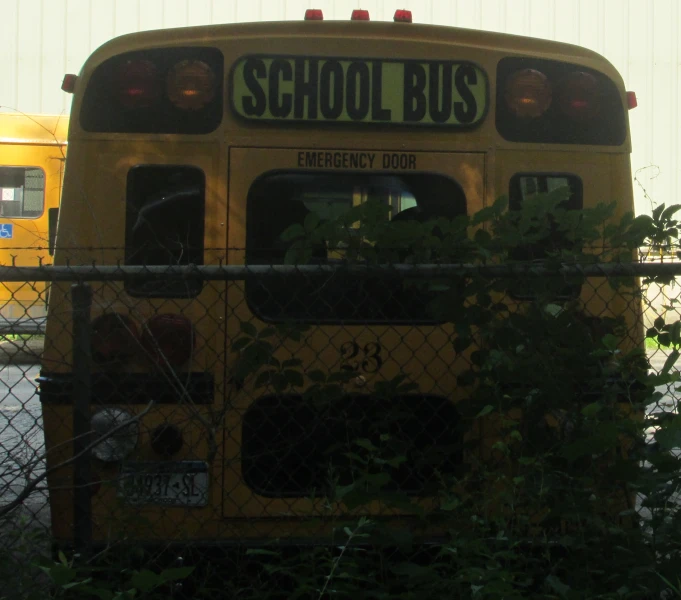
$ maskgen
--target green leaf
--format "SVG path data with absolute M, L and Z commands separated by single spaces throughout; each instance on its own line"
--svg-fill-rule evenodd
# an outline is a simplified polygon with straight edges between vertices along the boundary
M 292 241 L 305 236 L 305 230 L 302 224 L 296 223 L 289 227 L 282 233 L 280 237 L 282 241 Z
M 599 402 L 595 402 L 587 405 L 582 408 L 581 412 L 585 417 L 590 418 L 595 418 L 598 414 L 602 408 L 602 404 Z
M 654 435 L 655 440 L 660 444 L 660 447 L 666 450 L 681 448 L 681 416 L 676 416 L 673 420 L 663 425 Z
M 483 417 L 489 414 L 494 411 L 495 407 L 491 405 L 486 405 L 476 416 L 476 418 Z
M 304 222 L 304 231 L 309 233 L 318 227 L 320 221 L 319 217 L 317 213 L 311 210 L 306 216 Z
M 279 557 L 281 553 L 273 551 L 259 548 L 247 549 L 246 554 L 250 556 L 257 555 L 268 556 L 272 556 Z
M 322 383 L 326 381 L 326 376 L 324 372 L 318 369 L 306 373 L 307 377 L 314 383 Z
M 247 321 L 242 321 L 240 324 L 240 328 L 243 333 L 253 338 L 257 336 L 257 330 L 255 326 L 251 323 Z
M 77 574 L 77 570 L 65 564 L 59 563 L 50 568 L 49 573 L 52 580 L 57 587 L 62 587 L 67 584 L 72 582 L 75 578 Z
M 235 341 L 232 345 L 232 351 L 234 352 L 238 352 L 247 346 L 252 342 L 252 338 L 243 337 L 245 338 L 240 338 Z
M 668 374 L 677 361 L 681 354 L 678 349 L 674 349 L 669 355 L 665 361 L 665 362 L 660 373 L 664 374 Z
M 285 369 L 283 372 L 284 377 L 285 377 L 288 384 L 292 387 L 303 387 L 304 383 L 304 379 L 302 373 L 299 371 L 291 369 Z
M 549 587 L 563 598 L 567 598 L 571 588 L 560 580 L 557 576 L 553 575 L 548 575 L 545 580 Z
M 195 566 L 183 566 L 185 567 L 180 567 L 165 569 L 160 573 L 160 579 L 165 582 L 174 581 L 185 579 L 189 577 L 194 570 Z
M 134 588 L 146 593 L 151 592 L 154 588 L 163 583 L 162 578 L 157 574 L 147 569 L 140 570 L 141 571 L 134 573 L 130 580 L 130 583 Z
M 370 440 L 366 439 L 357 439 L 354 443 L 358 446 L 372 452 L 377 450 L 377 448 Z

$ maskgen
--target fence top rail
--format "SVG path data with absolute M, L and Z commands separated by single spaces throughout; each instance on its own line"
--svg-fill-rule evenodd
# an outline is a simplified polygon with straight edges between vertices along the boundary
M 355 264 L 329 265 L 191 265 L 173 266 L 101 265 L 24 267 L 16 266 L 0 266 L 0 282 L 41 281 L 45 282 L 122 281 L 133 279 L 153 280 L 158 279 L 220 281 L 244 280 L 299 275 L 314 277 L 327 277 L 337 274 L 349 274 L 360 277 L 404 277 L 425 279 L 435 277 L 458 276 L 478 276 L 494 278 L 517 277 L 558 277 L 579 276 L 594 277 L 639 276 L 644 277 L 681 275 L 681 263 L 593 263 L 587 264 L 565 263 L 526 263 L 483 265 L 459 264 L 412 264 L 377 265 Z

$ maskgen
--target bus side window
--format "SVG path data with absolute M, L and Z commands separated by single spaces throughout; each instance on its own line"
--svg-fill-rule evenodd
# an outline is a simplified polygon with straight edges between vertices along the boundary
M 540 194 L 546 194 L 565 187 L 569 188 L 569 197 L 558 206 L 565 210 L 581 210 L 583 206 L 583 188 L 581 179 L 575 175 L 565 174 L 551 174 L 530 173 L 526 174 L 515 174 L 511 179 L 509 187 L 509 210 L 518 211 L 522 209 L 525 202 Z M 540 260 L 553 253 L 563 250 L 577 250 L 574 242 L 566 238 L 564 234 L 560 231 L 555 221 L 551 220 L 549 229 L 542 239 L 514 248 L 510 253 L 511 259 L 522 261 Z M 535 294 L 532 290 L 532 285 L 526 279 L 520 278 L 513 282 L 509 290 L 511 296 L 519 300 L 535 298 Z M 581 284 L 569 284 L 560 289 L 556 290 L 556 299 L 578 297 L 581 291 Z
M 526 202 L 539 194 L 546 194 L 562 188 L 569 188 L 569 198 L 560 204 L 560 208 L 567 210 L 581 210 L 583 206 L 583 190 L 581 181 L 576 175 L 562 174 L 515 174 L 511 179 L 509 187 L 509 208 L 512 212 L 521 210 Z M 545 258 L 548 253 L 572 248 L 572 244 L 561 235 L 555 223 L 552 224 L 548 237 L 538 242 L 517 248 L 511 255 L 516 260 L 533 260 Z
M 18 218 L 35 219 L 43 215 L 44 205 L 45 177 L 43 170 L 37 167 L 0 167 L 0 216 L 7 218 Z
M 126 198 L 125 265 L 165 266 L 194 264 L 202 266 L 204 247 L 205 193 L 205 175 L 199 168 L 187 166 L 137 165 L 128 171 Z M 201 291 L 202 283 L 198 281 L 149 281 L 142 283 L 128 281 L 125 285 L 126 291 L 133 296 L 170 297 L 193 297 Z

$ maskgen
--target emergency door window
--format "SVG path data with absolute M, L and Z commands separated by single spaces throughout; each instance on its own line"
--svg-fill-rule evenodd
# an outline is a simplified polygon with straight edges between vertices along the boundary
M 35 167 L 3 167 L 0 170 L 0 217 L 9 218 L 15 218 L 36 219 L 44 213 L 45 175 L 42 169 Z
M 394 221 L 409 221 L 424 222 L 441 217 L 452 218 L 466 214 L 466 198 L 461 186 L 451 178 L 429 173 L 391 175 L 334 173 L 308 174 L 291 172 L 266 175 L 252 185 L 248 195 L 246 255 L 250 264 L 284 264 L 291 243 L 281 236 L 291 225 L 304 224 L 308 215 L 315 214 L 321 222 L 336 219 L 354 207 L 372 201 L 386 205 L 385 218 Z M 266 320 L 297 320 L 315 322 L 359 321 L 400 322 L 429 321 L 426 294 L 413 288 L 408 289 L 400 282 L 383 279 L 372 280 L 335 274 L 326 282 L 301 276 L 296 281 L 270 279 L 247 283 L 247 298 L 254 313 Z M 312 249 L 311 264 L 342 264 L 347 258 L 346 248 L 320 243 Z M 346 230 L 349 236 L 362 235 L 356 222 Z M 402 260 L 397 251 L 393 260 Z M 383 250 L 375 247 L 377 256 Z

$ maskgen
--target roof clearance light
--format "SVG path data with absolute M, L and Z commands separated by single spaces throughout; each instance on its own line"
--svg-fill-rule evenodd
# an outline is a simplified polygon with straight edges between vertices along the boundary
M 174 65 L 167 76 L 166 89 L 170 101 L 178 108 L 185 110 L 200 110 L 215 97 L 215 76 L 211 68 L 206 63 L 196 60 L 186 60 Z
M 150 60 L 129 60 L 120 66 L 116 82 L 119 101 L 123 107 L 130 109 L 146 108 L 155 104 L 161 96 L 160 85 L 157 68 Z
M 78 79 L 77 75 L 73 74 L 65 74 L 62 83 L 61 88 L 64 92 L 72 94 L 74 92 L 77 79 Z
M 412 14 L 410 10 L 399 9 L 395 11 L 394 18 L 394 22 L 412 23 Z
M 601 105 L 599 98 L 599 87 L 597 79 L 589 73 L 578 71 L 570 74 L 560 82 L 557 92 L 557 103 L 561 111 L 570 118 L 578 120 L 590 119 L 595 117 L 600 113 Z
M 307 9 L 305 13 L 305 17 L 304 17 L 306 21 L 311 20 L 319 20 L 319 21 L 323 20 L 323 13 L 321 9 Z
M 362 9 L 353 9 L 351 16 L 351 21 L 370 21 L 369 11 Z
M 637 107 L 637 100 L 636 93 L 633 91 L 627 91 L 626 94 L 627 94 L 627 98 L 628 108 L 629 110 L 633 109 Z
M 537 70 L 529 69 L 524 69 L 516 72 L 508 79 L 505 90 L 505 100 L 508 107 L 516 116 L 523 118 L 536 118 L 544 114 L 551 104 L 552 98 L 552 88 L 546 76 Z

